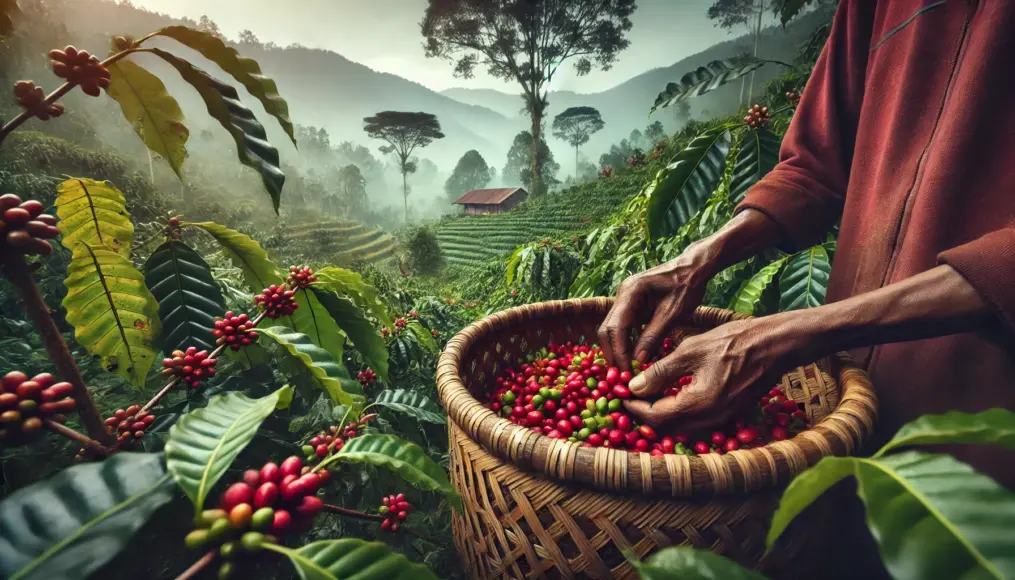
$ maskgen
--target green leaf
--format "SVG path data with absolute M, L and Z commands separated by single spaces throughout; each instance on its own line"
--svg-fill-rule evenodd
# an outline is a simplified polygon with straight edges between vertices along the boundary
M 197 223 L 187 223 L 183 225 L 199 227 L 214 237 L 234 266 L 241 270 L 245 281 L 254 293 L 259 293 L 264 289 L 273 284 L 281 284 L 285 278 L 281 269 L 271 262 L 265 250 L 255 241 L 246 235 L 213 222 L 201 222 Z
M 746 131 L 737 153 L 730 185 L 730 197 L 733 204 L 737 204 L 741 202 L 750 188 L 775 167 L 778 162 L 781 143 L 781 139 L 765 127 Z
M 751 570 L 744 568 L 724 557 L 705 550 L 700 550 L 685 546 L 671 546 L 656 552 L 642 563 L 628 554 L 628 558 L 639 574 L 641 580 L 765 580 L 764 576 Z
M 339 452 L 333 456 L 333 461 L 343 461 L 355 463 L 365 463 L 388 468 L 396 473 L 409 483 L 422 489 L 439 492 L 460 512 L 462 508 L 461 498 L 450 482 L 444 469 L 429 457 L 423 449 L 415 444 L 392 435 L 366 434 L 348 440 Z
M 831 271 L 831 265 L 826 250 L 821 246 L 815 246 L 791 256 L 782 273 L 779 281 L 780 297 L 780 311 L 785 311 L 815 307 L 823 304 Z
M 947 455 L 911 451 L 873 460 L 857 459 L 858 494 L 866 505 L 867 522 L 873 536 L 878 543 L 885 567 L 895 578 L 934 579 L 979 578 L 1011 579 L 1015 577 L 1015 494 L 985 475 Z
M 23 14 L 19 8 L 17 0 L 0 0 L 0 37 L 6 37 L 10 35 L 13 30 L 15 21 L 21 18 Z
M 382 391 L 369 406 L 380 406 L 392 409 L 411 416 L 423 421 L 440 424 L 446 424 L 445 415 L 437 404 L 423 394 L 403 389 Z
M 729 82 L 752 72 L 768 63 L 780 64 L 789 67 L 790 65 L 777 61 L 757 59 L 749 56 L 742 56 L 724 60 L 716 60 L 687 73 L 676 83 L 668 83 L 664 91 L 659 94 L 650 112 L 652 112 L 713 90 Z
M 97 356 L 102 367 L 123 377 L 137 387 L 143 387 L 147 373 L 157 358 L 157 351 L 154 347 L 154 337 L 158 335 L 160 327 L 157 301 L 145 285 L 143 276 L 128 258 L 107 249 L 90 247 L 84 243 L 75 248 L 64 282 L 68 292 L 62 303 L 67 312 L 66 319 L 75 329 L 75 338 L 92 356 Z
M 294 330 L 307 335 L 312 341 L 326 350 L 336 360 L 341 361 L 343 356 L 346 335 L 336 322 L 329 310 L 321 302 L 317 293 L 302 289 L 295 292 L 294 297 L 300 306 L 286 319 Z
M 236 91 L 232 86 L 225 84 L 183 59 L 157 48 L 145 49 L 159 56 L 176 68 L 183 78 L 195 88 L 204 101 L 210 115 L 218 121 L 233 137 L 239 159 L 243 164 L 256 169 L 261 175 L 264 186 L 271 198 L 274 210 L 278 213 L 285 176 L 279 167 L 279 154 L 276 148 L 268 142 L 265 130 L 249 108 L 242 104 Z
M 731 308 L 736 312 L 751 315 L 755 314 L 755 309 L 765 291 L 788 260 L 788 256 L 773 262 L 764 267 L 743 284 L 732 301 Z
M 296 146 L 296 141 L 287 103 L 279 94 L 276 83 L 271 79 L 263 75 L 260 67 L 255 60 L 240 56 L 234 48 L 228 46 L 218 37 L 205 32 L 182 26 L 170 26 L 160 30 L 155 34 L 169 37 L 201 53 L 204 57 L 213 62 L 245 87 L 250 94 L 259 100 L 268 114 L 276 118 L 283 129 Z
M 192 249 L 181 241 L 169 240 L 154 251 L 145 264 L 145 283 L 158 302 L 163 329 L 159 341 L 164 352 L 195 346 L 200 350 L 213 350 L 216 345 L 212 332 L 215 316 L 223 316 L 226 308 L 223 296 L 211 273 L 209 265 Z
M 61 243 L 69 250 L 73 251 L 82 243 L 106 248 L 128 258 L 134 238 L 134 229 L 127 211 L 123 194 L 110 183 L 80 178 L 72 178 L 58 185 L 55 203 L 59 220 L 58 227 L 62 234 Z
M 328 352 L 316 344 L 307 336 L 282 326 L 259 328 L 258 333 L 282 347 L 279 352 L 285 355 L 294 366 L 306 371 L 315 385 L 329 394 L 333 402 L 344 405 L 353 409 L 353 414 L 356 418 L 365 404 L 365 396 L 361 385 L 356 381 L 352 380 L 342 364 L 334 359 Z
M 425 566 L 413 563 L 384 543 L 380 542 L 369 542 L 356 538 L 344 538 L 336 540 L 325 540 L 314 542 L 296 550 L 273 544 L 266 544 L 265 548 L 285 555 L 290 558 L 301 579 L 306 580 L 437 580 L 436 576 Z
M 318 280 L 315 286 L 322 286 L 332 291 L 350 298 L 362 309 L 376 318 L 382 326 L 390 327 L 393 323 L 387 308 L 381 299 L 378 290 L 364 280 L 360 274 L 354 271 L 337 267 L 326 267 L 314 273 Z
M 725 129 L 714 129 L 698 135 L 677 155 L 653 189 L 648 203 L 647 218 L 650 234 L 655 239 L 672 235 L 702 208 L 720 182 L 725 169 L 726 161 L 731 145 L 731 133 Z
M 192 501 L 198 514 L 203 508 L 208 493 L 240 453 L 253 439 L 258 429 L 263 422 L 289 394 L 285 393 L 290 387 L 283 387 L 270 395 L 257 399 L 252 399 L 240 393 L 234 392 L 212 398 L 207 406 L 184 415 L 170 430 L 165 449 L 168 471 Z
M 359 353 L 370 367 L 380 378 L 385 383 L 389 382 L 388 375 L 388 353 L 383 339 L 361 309 L 351 299 L 312 285 L 311 293 L 315 300 L 318 300 L 328 318 L 333 320 L 349 338 Z M 300 294 L 306 294 L 305 290 Z
M 908 446 L 958 443 L 965 444 L 983 444 L 996 445 L 1015 451 L 1015 412 L 1000 408 L 995 408 L 976 414 L 971 414 L 955 411 L 940 415 L 926 415 L 904 425 L 887 444 L 876 453 L 875 457 L 881 456 L 889 451 Z
M 46 480 L 16 491 L 0 503 L 0 577 L 17 580 L 86 578 L 118 553 L 157 509 L 172 499 L 174 487 L 163 466 L 160 455 L 121 452 L 101 462 L 73 466 Z
M 111 76 L 107 93 L 120 104 L 124 116 L 148 148 L 154 153 L 165 159 L 179 178 L 183 179 L 183 165 L 187 155 L 186 143 L 189 137 L 189 129 L 183 124 L 184 116 L 178 103 L 167 91 L 165 86 L 159 78 L 139 65 L 126 59 L 108 65 Z
M 774 515 L 766 541 L 767 549 L 771 549 L 777 540 L 792 521 L 807 507 L 832 486 L 846 477 L 853 474 L 855 466 L 852 458 L 824 457 L 816 464 L 793 479 L 781 498 L 779 507 Z

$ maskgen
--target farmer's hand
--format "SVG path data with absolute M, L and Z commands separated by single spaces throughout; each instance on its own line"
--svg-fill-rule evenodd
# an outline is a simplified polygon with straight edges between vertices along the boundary
M 703 246 L 689 248 L 674 260 L 628 278 L 618 288 L 616 300 L 598 331 L 599 342 L 608 361 L 621 369 L 629 369 L 631 358 L 631 330 L 648 321 L 633 351 L 634 357 L 641 362 L 645 362 L 657 351 L 660 344 L 674 325 L 687 317 L 700 305 L 708 280 L 715 274 L 714 261 Z
M 797 364 L 799 358 L 812 350 L 793 321 L 799 318 L 790 312 L 781 315 L 731 322 L 699 335 L 688 337 L 668 356 L 653 364 L 629 383 L 632 393 L 638 398 L 655 397 L 687 375 L 693 375 L 693 381 L 674 396 L 665 396 L 654 401 L 634 400 L 624 402 L 628 411 L 647 424 L 657 426 L 679 419 L 681 429 L 692 430 L 728 422 L 743 413 L 788 370 Z

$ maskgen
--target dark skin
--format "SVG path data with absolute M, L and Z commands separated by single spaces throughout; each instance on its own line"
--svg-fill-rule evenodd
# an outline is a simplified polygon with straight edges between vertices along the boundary
M 992 308 L 960 274 L 950 266 L 942 265 L 903 281 L 821 307 L 732 322 L 684 340 L 675 350 L 629 383 L 637 400 L 624 402 L 629 412 L 652 427 L 675 423 L 686 431 L 722 424 L 743 413 L 788 370 L 841 350 L 981 330 L 996 318 Z M 674 326 L 686 321 L 701 301 L 707 281 L 723 269 L 780 242 L 782 230 L 764 214 L 750 208 L 738 214 L 718 233 L 693 245 L 675 260 L 627 279 L 618 290 L 616 302 L 599 330 L 600 342 L 610 363 L 623 368 L 630 368 L 631 355 L 645 363 Z M 695 379 L 676 396 L 657 398 L 665 389 L 687 374 Z M 638 342 L 631 347 L 631 330 L 646 322 Z

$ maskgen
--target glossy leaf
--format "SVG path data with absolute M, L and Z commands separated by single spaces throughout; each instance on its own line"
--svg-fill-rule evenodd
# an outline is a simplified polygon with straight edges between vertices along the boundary
M 342 360 L 346 335 L 338 325 L 333 317 L 321 302 L 315 292 L 304 289 L 300 289 L 295 292 L 294 296 L 299 306 L 291 315 L 282 319 L 296 331 L 307 335 L 314 343 L 328 351 L 335 360 Z
M 423 449 L 415 444 L 392 435 L 365 434 L 346 441 L 339 453 L 335 454 L 333 460 L 356 463 L 364 463 L 385 467 L 395 472 L 407 482 L 422 489 L 440 492 L 460 513 L 462 506 L 460 496 L 451 484 L 444 469 L 429 457 Z
M 165 159 L 179 178 L 183 180 L 183 165 L 187 155 L 186 143 L 189 137 L 189 130 L 184 123 L 184 115 L 177 101 L 168 93 L 164 84 L 158 77 L 136 63 L 125 59 L 108 65 L 111 76 L 107 93 L 120 104 L 124 116 L 150 151 Z
M 738 149 L 729 188 L 732 203 L 737 204 L 741 202 L 750 188 L 775 167 L 778 162 L 781 144 L 781 139 L 765 127 L 746 131 Z
M 72 178 L 58 185 L 55 203 L 59 220 L 58 227 L 62 235 L 61 243 L 72 252 L 82 243 L 105 248 L 115 252 L 125 257 L 129 257 L 134 238 L 134 229 L 127 211 L 123 194 L 110 183 L 81 178 Z
M 816 464 L 793 479 L 782 496 L 779 507 L 773 516 L 772 523 L 767 536 L 767 548 L 770 550 L 789 524 L 808 506 L 835 484 L 854 473 L 854 464 L 851 458 L 831 457 L 824 457 Z
M 384 342 L 379 333 L 360 308 L 351 299 L 312 285 L 311 293 L 329 316 L 348 337 L 360 355 L 383 382 L 388 383 L 388 353 Z
M 360 274 L 354 271 L 337 267 L 327 267 L 315 272 L 318 280 L 314 287 L 322 287 L 351 299 L 362 309 L 377 319 L 382 326 L 390 327 L 393 323 L 387 308 L 381 299 L 378 290 L 364 280 Z
M 1015 412 L 1000 408 L 995 408 L 976 414 L 971 414 L 955 411 L 940 415 L 925 415 L 903 426 L 888 443 L 875 454 L 875 458 L 897 448 L 920 445 L 952 444 L 950 443 L 996 445 L 1015 451 Z
M 46 580 L 86 578 L 118 553 L 157 509 L 172 499 L 175 487 L 166 473 L 160 455 L 121 452 L 101 462 L 73 466 L 46 480 L 14 492 L 0 504 L 0 577 L 16 580 Z
M 726 159 L 732 143 L 730 131 L 718 128 L 698 135 L 677 155 L 655 185 L 648 202 L 647 219 L 651 236 L 656 239 L 676 234 L 677 230 L 701 209 L 720 182 L 726 166 Z
M 171 38 L 201 53 L 204 57 L 213 62 L 245 87 L 248 92 L 260 101 L 267 113 L 276 118 L 283 129 L 296 146 L 296 141 L 292 122 L 289 117 L 288 103 L 279 95 L 277 85 L 272 79 L 265 76 L 255 60 L 240 56 L 236 49 L 226 45 L 219 37 L 202 31 L 182 26 L 170 26 L 160 30 L 155 34 Z
M 281 284 L 285 278 L 280 268 L 270 261 L 266 252 L 257 242 L 246 235 L 213 222 L 185 223 L 185 225 L 199 227 L 214 237 L 234 266 L 240 269 L 247 284 L 254 293 L 258 293 L 273 284 Z
M 771 63 L 787 65 L 777 61 L 757 59 L 749 56 L 713 61 L 685 74 L 677 83 L 667 83 L 665 90 L 658 95 L 650 112 L 654 112 L 658 109 L 669 106 L 692 97 L 699 96 L 752 72 L 765 65 Z
M 417 342 L 426 350 L 433 354 L 437 354 L 439 349 L 430 331 L 423 326 L 418 320 L 408 320 L 405 330 L 415 336 Z
M 815 246 L 791 256 L 783 270 L 779 280 L 780 296 L 780 311 L 784 311 L 816 307 L 823 304 L 831 271 L 831 264 L 826 251 L 822 246 Z
M 145 264 L 145 283 L 159 304 L 159 312 L 163 329 L 159 341 L 164 352 L 195 346 L 200 350 L 213 350 L 216 345 L 212 333 L 215 318 L 224 315 L 226 306 L 223 297 L 211 273 L 210 267 L 197 252 L 181 241 L 169 240 L 155 250 Z
M 67 312 L 66 319 L 74 328 L 77 341 L 91 354 L 97 357 L 104 370 L 120 375 L 137 387 L 143 387 L 147 373 L 157 358 L 158 353 L 154 345 L 154 337 L 158 335 L 160 327 L 158 302 L 145 285 L 143 276 L 128 258 L 103 248 L 92 248 L 85 244 L 79 244 L 75 249 L 64 281 L 68 292 L 62 303 Z
M 0 0 L 0 37 L 7 37 L 13 32 L 15 21 L 19 19 L 23 15 L 18 4 L 17 0 Z
M 745 568 L 718 554 L 685 546 L 670 546 L 655 553 L 642 562 L 628 555 L 629 560 L 638 572 L 641 580 L 765 580 L 765 576 Z
M 369 406 L 382 406 L 414 417 L 420 420 L 440 424 L 446 424 L 446 418 L 440 407 L 432 400 L 420 393 L 404 389 L 383 390 Z
M 785 257 L 777 260 L 766 266 L 744 283 L 737 293 L 732 302 L 731 309 L 739 313 L 753 315 L 765 291 L 771 284 L 789 258 Z
M 264 547 L 285 555 L 291 560 L 302 580 L 437 580 L 436 576 L 425 566 L 413 563 L 383 542 L 369 542 L 356 538 L 344 538 L 342 539 L 317 541 L 297 549 L 293 549 L 271 544 Z
M 306 335 L 281 326 L 258 328 L 259 335 L 281 347 L 278 352 L 287 358 L 294 367 L 307 372 L 314 385 L 328 393 L 334 403 L 345 405 L 353 409 L 353 415 L 357 417 L 365 404 L 365 398 L 362 387 L 358 382 L 351 379 L 341 362 L 337 361 L 325 350 L 315 343 Z
M 268 142 L 266 132 L 251 110 L 241 102 L 235 88 L 214 78 L 185 60 L 158 48 L 152 48 L 147 50 L 161 57 L 176 69 L 184 79 L 195 88 L 204 101 L 209 114 L 219 122 L 233 137 L 239 159 L 243 164 L 253 168 L 261 174 L 263 184 L 271 198 L 274 210 L 278 213 L 285 176 L 279 166 L 280 159 L 277 149 Z
M 257 399 L 252 399 L 240 393 L 233 392 L 210 399 L 207 406 L 184 415 L 170 430 L 165 449 L 168 471 L 191 500 L 197 512 L 202 511 L 207 496 L 214 485 L 229 468 L 238 455 L 253 439 L 262 423 L 276 408 L 283 396 L 287 399 L 289 387 L 284 387 L 270 395 Z

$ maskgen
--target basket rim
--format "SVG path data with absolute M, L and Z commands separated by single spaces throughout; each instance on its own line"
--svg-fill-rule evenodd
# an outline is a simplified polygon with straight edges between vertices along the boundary
M 661 457 L 603 447 L 589 448 L 563 440 L 556 440 L 512 423 L 489 409 L 470 393 L 458 369 L 479 339 L 524 322 L 567 315 L 605 314 L 613 302 L 613 298 L 590 298 L 543 302 L 514 307 L 485 317 L 464 328 L 449 341 L 437 364 L 437 387 L 441 402 L 455 426 L 489 453 L 527 472 L 538 472 L 558 482 L 577 483 L 604 491 L 630 491 L 679 497 L 744 492 L 781 485 L 825 456 L 852 454 L 870 436 L 876 417 L 876 399 L 873 387 L 865 372 L 844 352 L 829 357 L 840 392 L 839 404 L 817 424 L 787 440 L 771 443 L 761 448 L 743 449 L 725 453 L 687 456 L 670 454 Z M 711 307 L 699 307 L 694 314 L 691 326 L 715 326 L 751 316 Z

